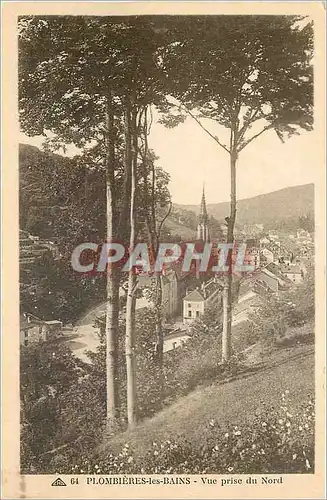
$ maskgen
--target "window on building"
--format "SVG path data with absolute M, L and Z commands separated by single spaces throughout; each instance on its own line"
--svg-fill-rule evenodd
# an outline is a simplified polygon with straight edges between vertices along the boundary
M 190 308 L 191 307 L 191 303 L 188 303 L 188 307 Z
M 174 350 L 177 346 L 177 342 L 173 342 L 173 348 Z
M 200 315 L 200 311 L 196 311 L 196 317 L 199 317 Z
M 192 317 L 192 311 L 188 311 L 188 317 Z

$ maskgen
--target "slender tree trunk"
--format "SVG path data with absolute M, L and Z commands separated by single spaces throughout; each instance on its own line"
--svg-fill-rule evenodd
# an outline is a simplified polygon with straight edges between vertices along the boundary
M 144 110 L 144 155 L 145 161 L 143 173 L 145 189 L 146 215 L 147 231 L 152 253 L 155 261 L 157 256 L 159 245 L 160 235 L 157 227 L 155 203 L 155 185 L 156 179 L 154 162 L 152 162 L 152 172 L 151 187 L 150 198 L 148 195 L 149 189 L 147 165 L 146 163 L 148 156 L 147 125 L 147 109 Z M 162 372 L 163 364 L 163 340 L 162 317 L 162 298 L 163 294 L 162 289 L 162 276 L 158 274 L 155 278 L 155 295 L 154 299 L 155 319 L 155 330 L 156 336 L 155 355 L 159 368 L 159 384 L 163 387 L 163 376 Z
M 135 345 L 135 293 L 136 277 L 133 268 L 129 271 L 128 282 L 128 287 L 126 309 L 126 342 L 125 346 L 126 358 L 127 384 L 127 415 L 129 428 L 133 428 L 136 424 L 136 414 L 137 410 L 136 395 L 136 368 Z M 125 126 L 126 150 L 126 167 L 131 169 L 130 217 L 130 243 L 129 241 L 130 252 L 132 252 L 135 244 L 135 205 L 136 183 L 137 153 L 137 143 L 136 116 L 135 110 L 131 110 L 129 102 L 126 107 Z
M 119 283 L 116 270 L 112 265 L 108 264 L 107 269 L 107 295 L 106 318 L 106 389 L 107 409 L 106 413 L 107 419 L 107 430 L 112 431 L 116 424 L 118 416 L 118 369 L 117 365 L 118 351 L 118 327 L 119 305 Z M 107 206 L 106 221 L 106 226 L 107 242 L 112 241 L 115 236 L 115 230 L 114 226 L 115 212 L 114 173 L 115 149 L 113 122 L 114 118 L 112 108 L 111 95 L 108 94 L 106 104 L 106 202 Z
M 226 362 L 230 359 L 231 353 L 231 338 L 232 316 L 232 286 L 233 282 L 232 265 L 232 251 L 229 251 L 227 260 L 228 272 L 227 276 L 225 278 L 223 293 L 223 322 L 222 345 L 222 362 Z M 227 233 L 227 243 L 234 243 L 234 228 L 236 216 L 236 171 L 237 153 L 234 146 L 230 154 L 231 189 L 230 215 L 228 220 Z
M 124 175 L 123 201 L 120 216 L 119 226 L 120 228 L 120 238 L 126 243 L 129 238 L 129 230 L 128 223 L 130 216 L 130 204 L 131 182 L 131 168 L 127 167 L 129 168 L 125 168 Z
M 162 387 L 163 382 L 162 378 L 163 378 L 162 374 L 163 362 L 163 339 L 162 316 L 162 277 L 159 273 L 154 280 L 156 280 L 155 295 L 155 327 L 156 333 L 156 357 L 159 369 L 159 383 Z

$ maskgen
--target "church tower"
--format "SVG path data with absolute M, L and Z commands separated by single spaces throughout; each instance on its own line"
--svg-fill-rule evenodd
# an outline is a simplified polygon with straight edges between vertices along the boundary
M 201 202 L 200 211 L 198 219 L 197 234 L 197 239 L 205 242 L 209 242 L 210 239 L 209 234 L 208 222 L 209 220 L 206 205 L 204 186 L 203 189 L 202 198 Z

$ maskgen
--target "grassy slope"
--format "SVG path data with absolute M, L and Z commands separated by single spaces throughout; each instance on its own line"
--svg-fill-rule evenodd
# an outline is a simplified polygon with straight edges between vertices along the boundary
M 279 407 L 281 394 L 286 390 L 290 390 L 289 399 L 292 406 L 299 407 L 309 394 L 314 392 L 314 349 L 312 345 L 306 345 L 290 348 L 284 348 L 275 351 L 265 358 L 256 367 L 254 372 L 248 372 L 232 380 L 221 383 L 215 383 L 206 387 L 200 387 L 153 417 L 141 423 L 134 432 L 126 432 L 116 436 L 109 447 L 115 449 L 128 442 L 137 449 L 139 456 L 155 441 L 184 436 L 189 440 L 196 442 L 210 420 L 213 419 L 223 427 L 229 423 L 237 423 L 246 420 L 251 421 L 258 410 L 262 409 L 263 404 L 273 407 Z

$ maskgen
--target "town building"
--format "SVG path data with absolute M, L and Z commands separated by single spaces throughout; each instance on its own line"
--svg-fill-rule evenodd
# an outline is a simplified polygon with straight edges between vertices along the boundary
M 222 292 L 223 288 L 220 281 L 216 278 L 213 278 L 206 283 L 203 283 L 202 286 L 186 294 L 183 300 L 183 323 L 189 323 L 199 318 L 205 313 L 205 311 L 214 306 L 219 310 L 222 305 Z
M 27 313 L 23 313 L 20 318 L 20 344 L 26 346 L 42 341 L 52 340 L 56 338 L 62 334 L 62 322 L 57 320 L 43 320 L 31 314 Z
M 245 287 L 245 290 L 251 289 L 261 296 L 263 296 L 269 293 L 273 293 L 278 294 L 279 291 L 284 290 L 291 284 L 287 276 L 283 275 L 280 270 L 279 266 L 273 263 L 269 263 L 269 264 L 256 270 L 241 281 L 240 286 L 239 296 L 243 296 Z
M 301 265 L 297 264 L 289 265 L 286 264 L 281 266 L 280 271 L 284 276 L 285 276 L 291 281 L 296 284 L 298 284 L 302 282 L 304 278 L 305 274 L 305 270 Z
M 23 315 L 20 319 L 20 344 L 26 347 L 30 344 L 46 340 L 45 333 L 42 329 L 42 325 L 41 323 Z
M 270 240 L 266 236 L 262 236 L 264 237 L 260 238 L 260 247 L 265 247 L 268 243 L 269 245 Z
M 259 268 L 261 263 L 260 248 L 260 241 L 256 238 L 248 238 L 245 240 L 246 248 L 246 264 L 251 266 L 255 269 Z
M 161 304 L 162 308 L 162 315 L 165 320 L 181 315 L 181 308 L 182 298 L 185 294 L 187 283 L 187 278 L 190 273 L 186 274 L 182 272 L 182 265 L 179 263 L 172 263 L 164 269 L 162 276 L 160 276 L 162 291 L 162 300 Z M 156 278 L 150 275 L 142 274 L 137 276 L 138 285 L 142 292 L 150 292 L 150 290 L 155 291 L 155 284 Z
M 281 264 L 277 263 L 273 262 L 275 263 L 269 263 L 264 269 L 268 272 L 275 276 L 275 277 L 278 281 L 278 290 L 286 290 L 291 284 L 291 282 L 287 276 L 281 272 L 282 266 Z
M 266 247 L 263 247 L 261 251 L 262 256 L 263 256 L 268 264 L 272 262 L 274 262 L 275 258 L 275 253 L 270 249 Z

